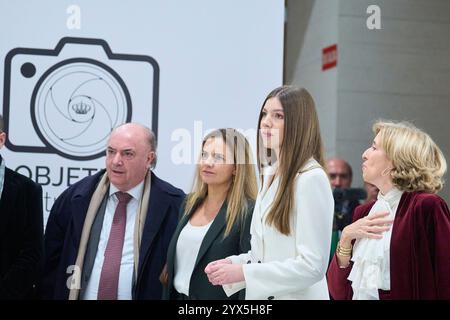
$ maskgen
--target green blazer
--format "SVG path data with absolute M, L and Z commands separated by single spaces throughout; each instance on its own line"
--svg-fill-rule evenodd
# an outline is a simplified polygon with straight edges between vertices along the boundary
M 234 255 L 248 252 L 250 249 L 250 229 L 251 219 L 254 207 L 254 201 L 248 200 L 248 211 L 244 221 L 235 224 L 228 236 L 224 239 L 224 234 L 226 226 L 226 218 L 227 202 L 225 201 L 202 241 L 190 280 L 189 293 L 189 299 L 194 300 L 215 300 L 236 299 L 240 298 L 239 293 L 227 297 L 221 286 L 214 286 L 210 283 L 204 270 L 208 263 Z M 180 211 L 180 219 L 172 238 L 168 248 L 167 259 L 168 285 L 163 291 L 163 299 L 167 300 L 172 299 L 176 299 L 176 291 L 173 286 L 174 274 L 174 268 L 176 252 L 176 246 L 178 239 L 180 233 L 200 204 L 200 202 L 192 208 L 188 215 L 184 215 L 184 205 Z

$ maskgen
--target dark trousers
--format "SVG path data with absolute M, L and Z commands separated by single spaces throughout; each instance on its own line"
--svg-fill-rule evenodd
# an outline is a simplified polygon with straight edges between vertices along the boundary
M 192 300 L 187 295 L 180 293 L 175 290 L 174 295 L 174 299 L 177 300 Z

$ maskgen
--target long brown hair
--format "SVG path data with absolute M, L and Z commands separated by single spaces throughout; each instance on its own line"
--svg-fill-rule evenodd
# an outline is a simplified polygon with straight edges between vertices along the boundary
M 236 167 L 236 173 L 228 191 L 227 198 L 228 205 L 226 216 L 227 223 L 224 235 L 227 236 L 230 232 L 234 224 L 243 222 L 248 209 L 248 200 L 255 200 L 257 195 L 257 190 L 256 175 L 250 146 L 246 138 L 235 129 L 226 128 L 228 129 L 217 129 L 205 136 L 202 142 L 202 149 L 209 138 L 222 138 L 230 152 L 230 156 L 233 160 L 233 163 Z M 200 174 L 200 166 L 197 165 L 192 191 L 187 197 L 185 209 L 185 214 L 189 214 L 196 205 L 204 201 L 207 195 L 208 188 L 207 184 L 202 181 Z M 227 163 L 232 162 L 227 158 Z
M 273 152 L 262 145 L 260 133 L 262 115 L 262 111 L 267 100 L 273 98 L 277 98 L 280 102 L 284 111 L 284 137 L 280 147 L 280 159 L 277 159 L 278 163 L 278 167 L 279 183 L 277 192 L 267 215 L 266 222 L 269 225 L 274 225 L 279 232 L 286 235 L 290 235 L 291 231 L 291 219 L 294 202 L 295 185 L 294 181 L 296 177 L 308 160 L 312 157 L 324 168 L 325 167 L 323 145 L 321 137 L 319 123 L 314 101 L 307 89 L 290 86 L 283 86 L 273 90 L 265 99 L 261 109 L 258 121 L 257 159 L 261 180 L 261 191 L 264 183 L 264 177 L 262 174 L 262 168 L 264 164 L 272 161 L 268 158 L 273 158 Z

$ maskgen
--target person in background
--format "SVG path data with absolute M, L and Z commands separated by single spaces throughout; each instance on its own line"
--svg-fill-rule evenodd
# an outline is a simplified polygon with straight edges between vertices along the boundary
M 336 188 L 350 188 L 352 183 L 353 174 L 352 169 L 348 162 L 343 159 L 339 158 L 329 158 L 326 164 L 331 183 L 333 189 Z
M 32 299 L 37 298 L 37 292 L 42 269 L 43 243 L 43 224 L 42 187 L 30 179 L 9 169 L 5 165 L 5 160 L 0 155 L 0 299 Z M 0 114 L 0 149 L 4 146 L 6 139 L 3 118 Z
M 228 299 L 221 287 L 214 286 L 209 282 L 204 270 L 209 262 L 232 255 L 236 255 L 246 252 L 250 249 L 250 223 L 257 192 L 256 176 L 249 143 L 243 135 L 234 129 L 218 129 L 210 133 L 203 139 L 201 156 L 196 171 L 192 193 L 188 195 L 187 200 L 181 211 L 182 216 L 168 249 L 167 265 L 168 279 L 168 285 L 163 298 L 180 300 L 195 299 L 205 300 Z M 229 298 L 238 299 L 238 293 Z
M 156 139 L 150 129 L 135 123 L 128 123 L 115 128 L 110 135 L 106 150 L 106 169 L 83 179 L 65 190 L 57 199 L 51 210 L 45 233 L 45 256 L 43 297 L 47 299 L 123 300 L 138 299 L 161 299 L 162 289 L 159 277 L 166 259 L 167 249 L 177 223 L 177 216 L 185 196 L 183 191 L 158 178 L 152 171 L 156 164 Z
M 450 299 L 450 214 L 447 204 L 436 193 L 444 187 L 442 178 L 447 168 L 446 161 L 440 149 L 426 133 L 407 122 L 378 121 L 374 124 L 373 129 L 375 137 L 372 145 L 362 155 L 363 180 L 374 185 L 379 189 L 377 200 L 357 207 L 354 212 L 353 223 L 344 228 L 341 238 L 327 274 L 330 293 L 333 299 L 375 300 L 412 299 Z
M 333 199 L 330 182 L 324 168 L 324 154 L 318 119 L 313 99 L 306 89 L 288 86 L 284 86 L 275 89 L 267 96 L 261 109 L 258 121 L 258 162 L 262 183 L 256 202 L 251 224 L 251 250 L 246 253 L 211 262 L 205 269 L 209 280 L 213 285 L 221 285 L 228 296 L 246 287 L 246 299 L 329 299 L 328 289 L 325 277 L 330 249 L 333 214 Z
M 327 160 L 327 169 L 333 190 L 333 194 L 335 202 L 335 210 L 333 222 L 333 228 L 331 245 L 330 256 L 330 261 L 333 256 L 342 231 L 344 227 L 351 223 L 354 208 L 360 204 L 357 199 L 346 199 L 344 196 L 347 189 L 351 188 L 353 174 L 352 169 L 349 163 L 343 159 L 335 157 Z

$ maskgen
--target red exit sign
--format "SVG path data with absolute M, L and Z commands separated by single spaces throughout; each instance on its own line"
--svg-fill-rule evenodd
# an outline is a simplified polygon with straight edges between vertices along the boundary
M 337 44 L 333 45 L 322 49 L 322 71 L 324 71 L 332 68 L 337 66 Z

